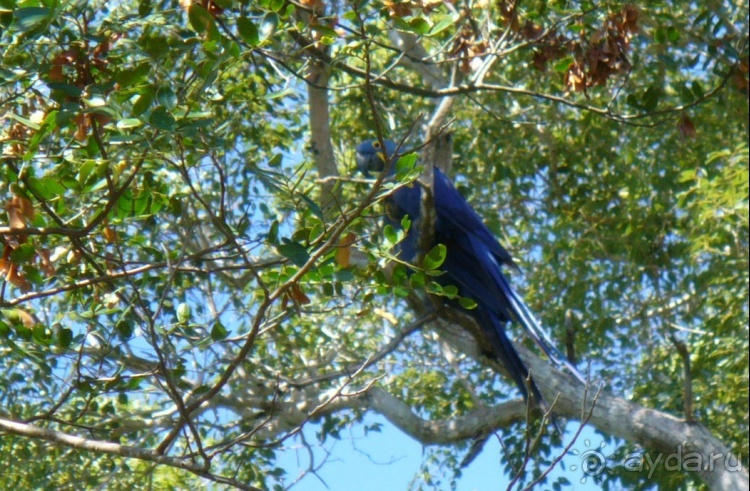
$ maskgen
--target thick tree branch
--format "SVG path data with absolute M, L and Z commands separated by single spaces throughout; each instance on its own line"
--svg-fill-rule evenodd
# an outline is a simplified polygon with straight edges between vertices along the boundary
M 736 456 L 701 424 L 687 421 L 663 412 L 648 408 L 602 391 L 588 423 L 607 434 L 618 437 L 654 451 L 670 454 L 681 451 L 683 455 L 694 452 L 700 456 L 700 462 L 706 466 L 697 471 L 701 479 L 714 491 L 730 491 L 738 489 L 748 489 L 750 482 L 747 469 L 741 467 Z M 587 395 L 587 388 L 572 376 L 557 371 L 546 361 L 517 343 L 517 349 L 530 370 L 545 400 L 555 400 L 555 413 L 579 420 L 591 408 L 582 406 L 584 401 L 592 401 Z M 448 338 L 453 346 L 470 356 L 492 365 L 501 372 L 503 368 L 484 357 L 473 336 L 468 334 L 465 324 L 473 322 L 468 316 L 461 315 L 461 324 L 443 319 L 437 323 L 436 328 L 439 334 Z M 725 462 L 732 463 L 728 467 Z

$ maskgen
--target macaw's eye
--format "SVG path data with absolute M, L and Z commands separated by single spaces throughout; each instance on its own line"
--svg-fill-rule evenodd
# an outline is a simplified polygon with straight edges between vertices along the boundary
M 380 142 L 376 141 L 372 144 L 373 146 L 376 150 L 381 148 L 379 147 L 381 147 Z

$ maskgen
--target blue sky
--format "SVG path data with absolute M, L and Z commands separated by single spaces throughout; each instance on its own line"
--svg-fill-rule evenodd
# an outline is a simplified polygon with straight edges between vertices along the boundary
M 297 491 L 359 491 L 408 490 L 410 483 L 420 469 L 423 457 L 423 447 L 416 441 L 404 434 L 378 415 L 367 415 L 366 423 L 381 422 L 383 426 L 381 433 L 369 433 L 365 438 L 360 427 L 353 429 L 351 433 L 335 443 L 328 458 L 317 473 L 319 477 L 309 474 L 290 489 Z M 510 479 L 503 474 L 500 460 L 504 455 L 497 439 L 490 439 L 482 452 L 464 471 L 457 484 L 457 491 L 489 491 L 506 490 Z M 574 485 L 570 488 L 579 491 L 597 491 L 602 488 L 597 485 L 580 470 L 581 454 L 590 449 L 597 449 L 601 444 L 601 439 L 589 428 L 585 428 L 571 450 L 577 450 L 578 455 L 570 453 L 564 458 L 565 470 L 559 465 L 551 475 L 553 480 L 562 474 Z M 309 465 L 309 452 L 296 441 L 281 457 L 277 464 L 286 470 L 289 483 L 298 477 Z M 307 442 L 315 442 L 315 425 L 309 425 L 306 430 Z M 566 443 L 571 439 L 578 422 L 571 422 L 566 429 Z M 325 453 L 320 450 L 315 452 L 319 465 Z M 445 482 L 439 489 L 449 489 L 449 483 Z

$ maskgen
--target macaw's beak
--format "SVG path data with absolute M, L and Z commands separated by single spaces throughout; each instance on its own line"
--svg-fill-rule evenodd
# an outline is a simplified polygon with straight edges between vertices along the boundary
M 365 177 L 370 178 L 370 172 L 380 172 L 384 169 L 385 159 L 383 152 L 379 152 L 372 154 L 364 154 L 356 151 L 356 162 L 357 168 Z

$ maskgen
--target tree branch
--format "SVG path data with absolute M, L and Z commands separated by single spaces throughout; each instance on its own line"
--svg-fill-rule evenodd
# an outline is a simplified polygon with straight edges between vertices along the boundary
M 227 484 L 246 491 L 261 491 L 260 489 L 233 479 L 211 474 L 205 464 L 197 463 L 193 460 L 160 455 L 154 451 L 141 448 L 123 445 L 105 441 L 87 439 L 50 429 L 0 418 L 0 429 L 8 433 L 28 438 L 45 440 L 55 444 L 101 454 L 107 454 L 127 458 L 131 458 L 185 470 L 201 477 L 218 483 Z

